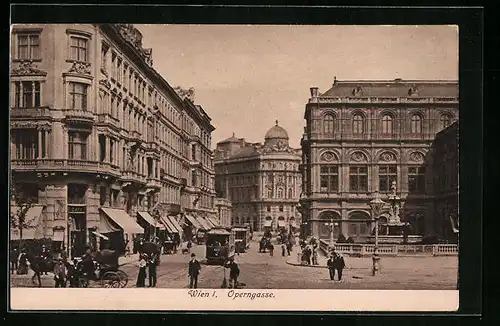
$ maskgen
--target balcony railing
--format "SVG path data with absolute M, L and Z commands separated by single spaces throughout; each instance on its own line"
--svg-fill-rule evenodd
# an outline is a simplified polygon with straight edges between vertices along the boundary
M 65 115 L 65 119 L 66 121 L 85 122 L 93 123 L 95 120 L 94 113 L 90 111 L 80 110 L 74 110 L 68 109 L 70 110 L 63 110 L 63 111 Z
M 10 114 L 11 118 L 42 118 L 51 117 L 51 112 L 49 108 L 50 107 L 38 107 L 34 108 L 15 108 L 11 109 Z
M 117 126 L 119 127 L 119 123 L 120 124 L 118 119 L 108 114 L 99 114 L 98 117 L 97 121 L 100 123 L 104 124 L 108 124 L 112 125 Z
M 134 171 L 123 171 L 121 177 L 122 180 L 125 181 L 138 183 L 142 184 L 146 184 L 147 182 L 145 176 L 143 176 Z
M 458 97 L 320 97 L 319 101 L 323 103 L 379 103 L 383 104 L 388 103 L 393 103 L 397 104 L 401 103 L 405 104 L 412 103 L 426 104 L 431 103 L 450 103 L 454 104 L 458 103 L 459 99 Z
M 118 166 L 106 162 L 102 162 L 86 160 L 55 159 L 54 159 L 13 159 L 11 162 L 11 168 L 15 171 L 22 172 L 35 171 L 33 172 L 54 171 L 67 171 L 109 174 L 115 176 L 120 176 Z

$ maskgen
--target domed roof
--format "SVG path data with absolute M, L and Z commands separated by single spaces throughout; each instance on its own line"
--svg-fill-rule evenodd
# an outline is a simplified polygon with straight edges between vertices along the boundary
M 276 125 L 269 129 L 266 134 L 265 137 L 266 141 L 268 139 L 279 139 L 288 140 L 289 138 L 287 133 L 285 129 L 278 125 L 278 120 L 276 120 Z

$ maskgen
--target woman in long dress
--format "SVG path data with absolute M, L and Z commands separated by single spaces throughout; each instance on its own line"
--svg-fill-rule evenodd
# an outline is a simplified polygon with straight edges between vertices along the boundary
M 145 287 L 146 273 L 147 261 L 145 256 L 143 254 L 140 255 L 139 266 L 139 271 L 137 280 L 136 285 L 136 287 Z

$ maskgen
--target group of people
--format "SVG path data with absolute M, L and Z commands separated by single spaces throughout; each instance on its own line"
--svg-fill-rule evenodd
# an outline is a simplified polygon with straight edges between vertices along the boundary
M 238 265 L 235 261 L 234 256 L 229 258 L 225 263 L 224 261 L 223 267 L 229 269 L 229 281 L 227 285 L 226 280 L 225 271 L 224 273 L 224 277 L 221 288 L 225 288 L 227 287 L 232 288 L 238 288 L 239 285 L 238 278 L 240 274 L 240 270 Z M 191 255 L 191 259 L 188 264 L 188 268 L 189 288 L 198 288 L 198 278 L 200 274 L 201 268 L 200 262 L 196 258 L 196 256 L 193 252 Z
M 309 244 L 308 244 L 304 241 L 303 240 L 300 244 L 301 248 L 301 253 L 299 253 L 300 257 L 300 262 L 305 265 L 318 265 L 318 249 L 319 247 L 317 243 L 313 238 Z
M 160 263 L 159 253 L 143 253 L 145 252 L 139 254 L 139 271 L 136 284 L 136 287 L 146 287 L 146 278 L 148 278 L 148 287 L 156 287 L 157 281 L 157 268 Z
M 328 260 L 327 261 L 327 266 L 329 270 L 330 279 L 333 281 L 335 276 L 335 272 L 337 271 L 338 281 L 342 281 L 342 274 L 343 270 L 345 267 L 345 262 L 343 256 L 335 251 L 335 249 L 333 249 Z

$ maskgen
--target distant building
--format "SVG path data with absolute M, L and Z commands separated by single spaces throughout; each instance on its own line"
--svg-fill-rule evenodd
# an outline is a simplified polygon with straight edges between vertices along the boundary
M 458 81 L 395 80 L 381 81 L 362 80 L 358 81 L 339 81 L 335 79 L 331 88 L 322 93 L 316 87 L 310 88 L 311 96 L 305 108 L 306 125 L 302 139 L 302 151 L 303 195 L 300 201 L 306 233 L 323 238 L 329 238 L 330 228 L 326 223 L 332 219 L 338 221 L 338 227 L 334 230 L 336 240 L 341 232 L 346 238 L 350 237 L 358 242 L 363 242 L 373 231 L 369 202 L 377 189 L 385 202 L 390 191 L 391 182 L 396 181 L 398 195 L 402 197 L 404 205 L 400 214 L 401 220 L 410 223 L 414 234 L 428 235 L 439 231 L 434 228 L 433 184 L 431 167 L 427 162 L 430 155 L 429 151 L 437 133 L 450 125 L 458 119 Z M 383 212 L 381 223 L 388 218 Z
M 275 126 L 269 129 L 265 136 L 265 143 L 247 143 L 244 138 L 236 138 L 235 135 L 217 144 L 215 152 L 216 190 L 219 196 L 230 199 L 232 206 L 232 224 L 251 223 L 253 230 L 259 231 L 267 227 L 275 230 L 279 228 L 295 228 L 300 225 L 300 214 L 296 208 L 300 194 L 301 178 L 299 167 L 301 159 L 300 151 L 289 147 L 289 138 L 287 132 L 276 122 Z
M 452 228 L 458 229 L 459 205 L 459 128 L 457 121 L 437 134 L 432 146 L 432 154 L 430 162 L 432 164 L 434 192 L 434 227 L 436 233 L 449 240 L 456 241 L 457 235 Z
M 228 199 L 224 198 L 216 198 L 215 201 L 215 207 L 217 212 L 215 220 L 218 222 L 218 226 L 222 226 L 226 227 L 232 225 L 232 207 L 231 203 Z
M 59 247 L 72 248 L 75 254 L 81 253 L 86 244 L 98 246 L 105 233 L 112 248 L 121 248 L 124 238 L 131 240 L 134 234 L 152 235 L 155 230 L 166 229 L 159 217 L 174 217 L 176 229 L 180 229 L 185 215 L 194 214 L 215 216 L 214 199 L 214 174 L 211 147 L 211 134 L 214 129 L 210 118 L 199 105 L 194 104 L 193 91 L 174 90 L 153 67 L 152 50 L 142 48 L 142 34 L 131 24 L 31 24 L 13 26 L 11 38 L 11 106 L 10 110 L 12 183 L 18 193 L 16 199 L 21 201 L 30 198 L 43 209 L 29 214 L 30 222 L 39 229 L 37 236 L 25 232 L 25 237 L 50 237 Z M 11 231 L 11 240 L 19 238 L 15 228 Z M 13 207 L 24 204 L 14 200 Z

